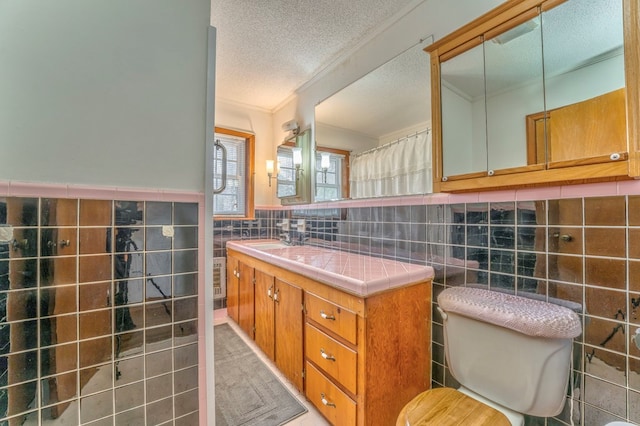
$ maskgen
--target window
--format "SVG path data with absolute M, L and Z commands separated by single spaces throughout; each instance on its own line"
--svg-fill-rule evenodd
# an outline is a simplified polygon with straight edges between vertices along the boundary
M 226 172 L 226 185 L 223 191 L 214 195 L 213 199 L 214 207 L 214 217 L 253 218 L 254 214 L 254 192 L 252 182 L 254 171 L 254 135 L 223 128 L 215 127 L 215 140 L 220 142 L 227 150 Z M 221 149 L 214 149 L 214 188 L 219 188 L 223 182 L 222 173 L 223 169 Z
M 348 188 L 349 182 L 348 168 L 349 160 L 349 151 L 327 148 L 317 147 L 316 152 L 316 164 L 315 168 L 316 174 L 316 189 L 315 200 L 320 201 L 335 200 L 349 197 L 349 192 Z M 329 168 L 322 169 L 322 154 L 329 154 Z

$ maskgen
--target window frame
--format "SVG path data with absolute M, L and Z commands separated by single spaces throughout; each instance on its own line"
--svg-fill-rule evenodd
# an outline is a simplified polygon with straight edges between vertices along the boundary
M 244 214 L 232 215 L 221 215 L 215 213 L 215 205 L 213 216 L 214 220 L 234 220 L 255 219 L 254 195 L 255 165 L 255 135 L 253 134 L 227 128 L 215 126 L 214 130 L 214 134 L 221 134 L 241 138 L 245 140 L 245 158 L 246 170 L 244 182 L 245 188 L 245 210 Z

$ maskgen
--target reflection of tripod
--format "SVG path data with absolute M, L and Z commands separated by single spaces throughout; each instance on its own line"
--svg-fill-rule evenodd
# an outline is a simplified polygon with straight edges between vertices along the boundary
M 114 276 L 116 280 L 125 279 L 118 282 L 117 291 L 114 296 L 114 303 L 116 307 L 115 314 L 115 326 L 116 332 L 128 331 L 134 329 L 136 326 L 133 321 L 128 306 L 128 281 L 132 260 L 131 251 L 137 251 L 138 247 L 130 236 L 139 229 L 117 228 L 116 235 L 115 250 L 117 254 L 115 255 Z M 121 343 L 122 335 L 116 334 L 116 359 L 118 358 L 121 350 Z M 115 364 L 116 371 L 115 375 L 117 381 L 121 374 L 118 368 L 119 360 Z

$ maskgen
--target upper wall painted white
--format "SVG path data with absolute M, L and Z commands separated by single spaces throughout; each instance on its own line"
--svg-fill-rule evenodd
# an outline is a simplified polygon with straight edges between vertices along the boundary
M 205 192 L 205 118 L 207 75 L 207 33 L 210 16 L 210 0 L 177 1 L 173 0 L 58 0 L 51 2 L 35 0 L 3 0 L 0 4 L 0 147 L 0 180 L 92 185 L 158 188 Z
M 215 115 L 216 126 L 255 134 L 255 173 L 254 180 L 255 188 L 254 202 L 257 207 L 280 204 L 275 194 L 275 181 L 271 181 L 273 186 L 269 187 L 266 169 L 266 159 L 275 159 L 276 155 L 273 132 L 274 123 L 272 114 L 267 111 L 222 101 L 217 101 Z

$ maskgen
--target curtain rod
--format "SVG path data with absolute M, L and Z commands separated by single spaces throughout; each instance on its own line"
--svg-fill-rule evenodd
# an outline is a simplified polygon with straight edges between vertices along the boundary
M 413 134 L 402 137 L 396 140 L 374 148 L 355 154 L 351 155 L 351 157 L 358 157 L 367 154 L 375 152 L 379 150 L 387 148 L 391 146 L 409 138 L 409 137 L 416 136 L 423 133 L 427 133 L 428 134 L 431 130 L 431 128 L 425 128 L 427 129 L 417 131 Z

